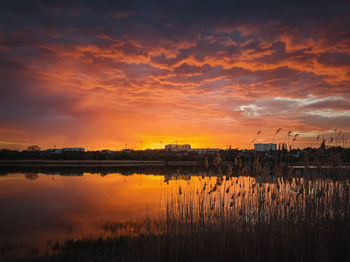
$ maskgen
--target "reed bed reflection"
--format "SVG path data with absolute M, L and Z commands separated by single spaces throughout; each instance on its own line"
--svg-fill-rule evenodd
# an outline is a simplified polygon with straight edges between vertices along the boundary
M 163 198 L 164 208 L 160 215 L 154 216 L 151 211 L 142 222 L 127 225 L 128 230 L 122 230 L 110 220 L 106 229 L 113 234 L 108 237 L 96 239 L 85 238 L 67 241 L 58 247 L 59 253 L 56 259 L 90 260 L 101 259 L 108 261 L 264 261 L 349 261 L 350 257 L 350 200 L 350 179 L 345 175 L 332 176 L 328 171 L 321 175 L 318 170 L 306 170 L 278 169 L 271 172 L 259 172 L 254 176 L 248 176 L 250 170 L 244 168 L 237 171 L 234 176 L 221 175 L 214 177 L 197 177 L 197 183 L 179 183 L 177 188 L 166 191 Z

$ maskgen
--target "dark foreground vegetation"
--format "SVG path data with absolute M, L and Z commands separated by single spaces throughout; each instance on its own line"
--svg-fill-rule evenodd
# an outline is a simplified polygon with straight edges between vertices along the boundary
M 350 261 L 350 187 L 349 172 L 339 169 L 331 169 L 323 174 L 316 169 L 287 169 L 276 167 L 272 170 L 268 167 L 261 166 L 257 160 L 253 168 L 245 167 L 237 171 L 237 177 L 230 174 L 215 177 L 212 183 L 202 182 L 199 187 L 185 192 L 180 186 L 177 192 L 170 192 L 166 197 L 166 207 L 164 213 L 156 217 L 147 216 L 143 222 L 135 223 L 106 221 L 100 228 L 111 233 L 109 237 L 70 239 L 60 243 L 52 243 L 52 254 L 32 258 L 32 261 Z
M 41 257 L 32 261 L 349 261 L 349 220 L 335 221 L 331 224 L 324 221 L 302 221 L 296 224 L 288 219 L 279 223 L 263 223 L 259 225 L 253 225 L 249 222 L 225 223 L 213 226 L 209 225 L 204 229 L 199 225 L 182 225 L 174 232 L 170 231 L 165 234 L 157 235 L 151 234 L 143 234 L 136 237 L 125 237 L 125 236 L 110 238 L 87 239 L 66 241 L 62 246 L 54 246 L 60 253 L 50 257 Z

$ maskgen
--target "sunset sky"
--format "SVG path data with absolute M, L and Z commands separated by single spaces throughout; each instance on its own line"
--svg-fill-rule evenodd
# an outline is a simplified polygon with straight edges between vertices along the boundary
M 188 143 L 195 147 L 221 147 L 246 148 L 252 146 L 252 139 L 262 142 L 271 142 L 277 128 L 282 128 L 274 142 L 286 140 L 288 130 L 298 135 L 295 147 L 316 146 L 316 137 L 340 137 L 350 140 L 350 1 L 189 1 L 32 1 L 0 0 L 0 148 L 23 149 L 30 145 L 36 144 L 43 148 L 64 147 L 84 147 L 88 150 L 134 148 L 151 148 L 160 148 L 169 143 Z

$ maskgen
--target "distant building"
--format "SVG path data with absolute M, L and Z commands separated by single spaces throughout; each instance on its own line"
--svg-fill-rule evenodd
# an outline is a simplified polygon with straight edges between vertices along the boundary
M 166 144 L 164 149 L 167 151 L 187 151 L 191 149 L 191 145 L 189 144 L 184 144 L 180 145 L 176 144 L 168 144 L 167 146 Z
M 217 152 L 221 150 L 222 149 L 216 148 L 196 148 L 188 150 L 191 152 L 197 152 L 199 154 L 204 154 L 212 152 Z
M 61 151 L 69 151 L 84 152 L 85 150 L 85 148 L 62 148 Z
M 55 149 L 48 149 L 44 151 L 46 152 L 50 152 L 54 153 L 59 154 L 65 151 L 83 152 L 85 151 L 85 148 L 60 148 L 62 149 L 58 148 L 53 148 Z
M 111 150 L 107 149 L 104 149 L 100 152 L 105 153 L 115 153 L 116 151 Z
M 277 149 L 277 145 L 272 143 L 270 143 L 264 144 L 260 143 L 258 144 L 254 144 L 254 150 L 260 152 L 271 151 L 269 150 L 276 151 Z

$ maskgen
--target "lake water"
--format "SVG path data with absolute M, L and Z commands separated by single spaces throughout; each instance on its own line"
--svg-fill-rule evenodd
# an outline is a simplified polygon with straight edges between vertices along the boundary
M 3 253 L 13 253 L 26 255 L 39 247 L 40 253 L 45 252 L 47 243 L 73 238 L 102 235 L 106 234 L 100 225 L 107 221 L 117 221 L 124 222 L 144 220 L 147 214 L 157 215 L 164 207 L 165 196 L 171 192 L 177 192 L 180 186 L 184 189 L 199 185 L 204 181 L 200 181 L 198 176 L 193 177 L 180 175 L 173 176 L 169 175 L 138 174 L 124 175 L 117 173 L 105 175 L 89 173 L 68 174 L 64 175 L 35 173 L 13 173 L 0 176 L 0 208 L 1 212 L 0 221 L 0 246 Z
M 171 196 L 190 196 L 198 198 L 209 195 L 230 205 L 241 205 L 249 203 L 250 207 L 256 207 L 262 194 L 266 195 L 267 203 L 272 205 L 274 198 L 289 205 L 300 205 L 298 195 L 312 194 L 315 198 L 320 197 L 330 202 L 334 194 L 348 194 L 349 179 L 339 181 L 328 178 L 316 178 L 311 180 L 295 177 L 288 179 L 268 177 L 253 177 L 242 175 L 231 177 L 221 176 L 217 177 L 201 171 L 183 173 L 179 170 L 172 174 L 152 174 L 132 173 L 126 176 L 119 173 L 104 174 L 83 172 L 60 175 L 56 174 L 27 172 L 3 174 L 0 178 L 0 249 L 2 257 L 23 256 L 51 253 L 54 243 L 70 239 L 89 237 L 105 236 L 111 234 L 102 227 L 107 221 L 119 222 L 142 221 L 148 216 L 157 216 L 164 210 L 167 199 Z M 239 198 L 236 202 L 229 202 Z M 329 209 L 336 208 L 329 205 Z

